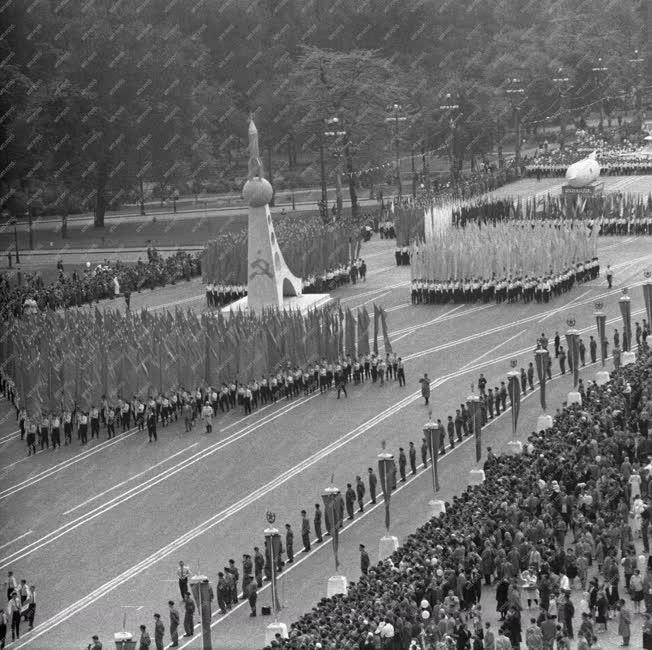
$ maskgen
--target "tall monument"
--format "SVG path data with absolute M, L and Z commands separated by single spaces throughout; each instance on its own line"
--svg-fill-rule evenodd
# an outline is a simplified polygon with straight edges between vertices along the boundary
M 259 155 L 258 132 L 251 115 L 248 128 L 249 150 L 248 178 L 244 185 L 242 193 L 248 207 L 248 237 L 247 296 L 226 308 L 224 311 L 247 309 L 260 313 L 263 308 L 272 307 L 304 310 L 330 302 L 329 294 L 316 294 L 302 295 L 302 279 L 295 276 L 289 269 L 284 259 L 275 234 L 272 218 L 268 204 L 273 195 L 273 188 L 269 181 L 264 178 L 263 166 Z

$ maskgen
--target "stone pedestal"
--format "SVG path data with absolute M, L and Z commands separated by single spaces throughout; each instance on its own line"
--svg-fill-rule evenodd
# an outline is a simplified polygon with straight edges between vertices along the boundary
M 265 645 L 270 645 L 273 640 L 275 640 L 275 636 L 278 632 L 282 638 L 288 638 L 287 625 L 281 622 L 275 622 L 268 625 L 265 632 Z
M 508 442 L 508 450 L 510 455 L 518 455 L 522 454 L 523 450 L 523 446 L 521 441 L 516 440 Z
M 553 422 L 552 416 L 544 414 L 539 416 L 537 420 L 537 424 L 536 428 L 537 432 L 539 431 L 546 430 L 552 428 Z
M 621 358 L 621 365 L 624 366 L 629 365 L 635 363 L 636 358 L 635 357 L 635 353 L 631 351 L 626 351 L 628 352 L 623 352 Z
M 399 546 L 398 538 L 395 536 L 384 535 L 380 540 L 379 545 L 379 562 L 391 556 L 393 552 L 397 550 Z
M 567 399 L 567 403 L 569 406 L 573 404 L 577 404 L 581 406 L 582 404 L 582 398 L 580 393 L 576 391 L 572 391 L 568 393 Z
M 601 386 L 607 383 L 610 379 L 610 373 L 606 370 L 601 370 L 596 373 L 595 381 L 597 385 Z
M 327 590 L 327 597 L 329 598 L 339 594 L 346 594 L 348 586 L 347 580 L 345 576 L 337 575 L 336 576 L 332 576 L 328 579 Z
M 469 473 L 469 485 L 478 485 L 482 484 L 485 480 L 485 474 L 484 470 L 473 469 Z
M 439 517 L 446 513 L 445 501 L 439 500 L 434 499 L 429 502 L 431 517 Z

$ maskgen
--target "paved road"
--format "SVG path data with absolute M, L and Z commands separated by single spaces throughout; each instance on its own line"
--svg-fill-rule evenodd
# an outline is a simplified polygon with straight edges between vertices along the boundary
M 410 306 L 408 294 L 409 269 L 392 266 L 392 243 L 373 241 L 362 249 L 372 272 L 367 282 L 335 292 L 346 307 L 370 306 L 374 300 L 386 307 L 392 345 L 405 358 L 408 387 L 394 385 L 351 387 L 348 398 L 338 401 L 333 393 L 313 395 L 261 409 L 249 417 L 230 413 L 218 416 L 213 434 L 205 435 L 199 426 L 186 435 L 177 423 L 160 431 L 158 444 L 148 444 L 142 433 L 128 432 L 114 440 L 44 452 L 27 459 L 7 408 L 0 429 L 0 571 L 12 570 L 39 586 L 40 602 L 36 629 L 11 647 L 63 649 L 85 645 L 96 631 L 107 644 L 127 613 L 127 628 L 135 632 L 141 621 L 152 625 L 152 612 L 165 609 L 167 599 L 179 597 L 173 571 L 180 558 L 213 578 L 230 557 L 236 559 L 261 541 L 267 510 L 277 512 L 277 524 L 292 522 L 299 551 L 299 510 L 311 510 L 331 476 L 340 489 L 374 463 L 383 439 L 394 453 L 412 439 L 418 446 L 427 412 L 419 395 L 418 379 L 427 371 L 433 383 L 432 406 L 435 416 L 445 418 L 467 396 L 480 371 L 495 385 L 507 373 L 512 357 L 523 367 L 530 361 L 533 342 L 541 332 L 565 331 L 565 320 L 572 312 L 586 337 L 594 331 L 593 301 L 603 298 L 610 329 L 621 322 L 617 302 L 622 285 L 631 287 L 634 321 L 640 319 L 642 270 L 652 261 L 649 239 L 611 238 L 600 241 L 600 261 L 615 266 L 617 285 L 609 292 L 602 281 L 594 281 L 547 305 Z M 282 578 L 283 619 L 290 622 L 324 595 L 326 581 L 333 570 L 331 551 L 325 547 L 301 558 Z M 392 498 L 392 533 L 402 538 L 427 517 L 430 477 L 424 472 Z M 231 650 L 261 647 L 267 618 L 249 619 L 243 606 L 222 619 L 215 616 L 214 646 Z M 340 555 L 344 573 L 354 581 L 358 574 L 358 542 L 366 543 L 372 554 L 383 531 L 382 506 L 357 519 L 341 534 Z M 448 499 L 465 487 L 468 470 L 474 466 L 472 445 L 467 443 L 441 461 L 442 496 Z M 144 296 L 151 306 L 203 302 L 183 284 Z M 504 450 L 511 435 L 504 418 L 483 431 L 484 443 Z M 535 396 L 524 402 L 519 436 L 526 436 L 538 412 Z M 551 405 L 571 386 L 569 378 L 555 380 Z M 268 604 L 268 591 L 261 592 L 259 604 Z M 591 378 L 596 368 L 586 368 L 581 376 Z M 199 648 L 198 638 L 189 647 Z

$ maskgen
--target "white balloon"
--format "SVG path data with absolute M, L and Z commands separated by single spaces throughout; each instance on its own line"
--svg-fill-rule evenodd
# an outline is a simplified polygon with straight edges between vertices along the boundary
M 430 605 L 428 601 L 425 599 L 421 601 L 421 608 L 424 609 L 428 609 Z
M 430 614 L 428 610 L 425 609 L 423 610 L 421 615 L 424 620 L 428 620 L 430 618 Z

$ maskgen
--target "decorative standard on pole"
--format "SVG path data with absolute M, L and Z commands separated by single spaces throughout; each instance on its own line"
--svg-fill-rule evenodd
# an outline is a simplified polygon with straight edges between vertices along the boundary
M 516 455 L 522 453 L 522 443 L 516 436 L 519 412 L 520 412 L 520 373 L 516 369 L 518 362 L 515 358 L 510 361 L 511 370 L 507 373 L 508 383 L 508 393 L 510 398 L 511 410 L 512 432 L 512 439 L 508 444 L 511 454 Z
M 204 575 L 196 575 L 191 577 L 190 582 L 190 586 L 194 600 L 198 605 L 202 634 L 202 646 L 203 650 L 212 650 L 211 627 L 211 608 L 210 589 L 208 577 Z
M 277 515 L 269 510 L 266 514 L 266 518 L 269 525 L 264 531 L 266 561 L 270 561 L 271 577 L 271 586 L 272 610 L 274 618 L 274 622 L 269 624 L 266 629 L 265 636 L 265 644 L 268 645 L 275 639 L 275 636 L 278 632 L 282 638 L 288 638 L 287 625 L 278 621 L 278 612 L 280 608 L 280 604 L 278 596 L 277 578 L 277 560 L 280 550 L 280 534 L 277 528 L 273 526 Z
M 551 415 L 546 414 L 547 407 L 546 400 L 546 387 L 547 373 L 549 361 L 549 353 L 544 347 L 538 347 L 535 352 L 535 362 L 540 391 L 540 402 L 542 413 L 537 420 L 537 431 L 539 432 L 552 428 L 553 422 Z
M 648 328 L 652 326 L 652 281 L 649 279 L 652 277 L 652 273 L 649 269 L 644 271 L 645 282 L 642 286 L 647 317 Z
M 622 350 L 623 350 L 621 362 L 623 366 L 631 364 L 635 362 L 635 355 L 631 348 L 631 299 L 628 293 L 628 288 L 624 287 L 622 290 L 622 294 L 623 294 L 619 300 L 619 306 L 623 322 Z
M 382 442 L 382 451 L 378 456 L 378 467 L 379 477 L 383 494 L 385 507 L 385 522 L 386 534 L 380 539 L 379 548 L 379 562 L 390 556 L 398 547 L 398 541 L 397 537 L 390 535 L 390 511 L 391 493 L 396 480 L 395 471 L 394 455 L 386 451 L 386 444 L 384 440 Z
M 610 375 L 605 366 L 605 362 L 607 354 L 606 345 L 607 345 L 606 334 L 606 315 L 602 310 L 605 304 L 601 301 L 594 302 L 597 331 L 597 336 L 601 359 L 602 369 L 596 373 L 596 383 L 599 387 L 605 384 L 610 380 Z
M 342 522 L 342 515 L 340 511 L 340 503 L 341 497 L 339 489 L 333 485 L 334 475 L 331 478 L 331 485 L 324 489 L 322 496 L 324 507 L 327 531 L 331 534 L 335 566 L 335 574 L 328 579 L 327 592 L 327 597 L 331 597 L 338 594 L 346 594 L 348 586 L 346 577 L 339 573 L 339 569 L 340 565 L 338 556 L 339 542 L 339 532 Z
M 438 517 L 446 512 L 444 501 L 436 498 L 440 488 L 438 477 L 438 458 L 440 446 L 440 438 L 443 434 L 443 432 L 437 423 L 432 420 L 432 411 L 429 411 L 429 420 L 424 424 L 423 431 L 428 447 L 430 453 L 431 463 L 431 469 L 433 492 L 433 498 L 429 502 L 431 517 Z
M 567 358 L 573 379 L 573 386 L 567 397 L 567 404 L 582 404 L 582 396 L 576 389 L 578 384 L 579 376 L 579 349 L 578 345 L 579 333 L 575 327 L 576 321 L 574 317 L 570 316 L 566 321 L 569 328 L 566 334 L 567 347 L 568 349 Z

